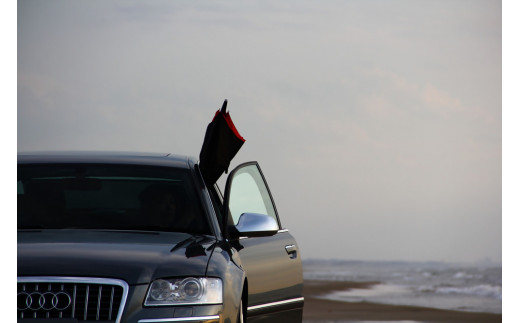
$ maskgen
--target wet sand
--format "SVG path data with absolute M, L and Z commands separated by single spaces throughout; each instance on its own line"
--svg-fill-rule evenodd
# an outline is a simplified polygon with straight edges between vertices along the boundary
M 427 322 L 450 323 L 467 323 L 502 322 L 502 314 L 479 313 L 445 310 L 421 307 L 407 306 L 401 306 L 378 304 L 364 302 L 352 303 L 315 298 L 335 291 L 340 291 L 355 288 L 369 288 L 378 282 L 337 282 L 315 281 L 304 281 L 304 292 L 305 302 L 303 318 L 303 322 L 335 322 L 384 321 L 404 321 Z

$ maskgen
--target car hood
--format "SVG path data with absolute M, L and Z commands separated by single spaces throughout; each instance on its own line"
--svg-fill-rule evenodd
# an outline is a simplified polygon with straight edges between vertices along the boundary
M 130 284 L 147 284 L 157 277 L 200 276 L 205 275 L 208 262 L 215 244 L 215 238 L 210 236 L 193 235 L 181 233 L 118 231 L 49 230 L 36 231 L 18 231 L 18 276 L 61 276 L 84 277 L 102 277 L 123 279 Z

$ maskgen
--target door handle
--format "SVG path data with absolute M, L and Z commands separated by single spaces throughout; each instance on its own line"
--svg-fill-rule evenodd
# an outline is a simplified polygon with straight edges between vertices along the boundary
M 293 245 L 289 245 L 285 246 L 285 249 L 287 253 L 291 259 L 295 259 L 297 256 L 297 249 L 296 245 L 292 244 Z

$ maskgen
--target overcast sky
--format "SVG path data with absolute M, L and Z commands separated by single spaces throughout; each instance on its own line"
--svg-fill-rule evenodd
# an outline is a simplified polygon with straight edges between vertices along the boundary
M 116 1 L 18 0 L 18 71 L 17 150 L 103 150 L 169 152 L 198 156 L 206 127 L 225 98 L 236 126 L 246 142 L 232 164 L 258 159 L 271 188 L 283 223 L 297 239 L 304 259 L 321 258 L 388 260 L 501 261 L 502 65 L 501 1 L 458 0 L 240 1 Z

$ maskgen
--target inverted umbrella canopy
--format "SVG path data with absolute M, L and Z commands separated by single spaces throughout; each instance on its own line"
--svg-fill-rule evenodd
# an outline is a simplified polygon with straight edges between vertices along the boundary
M 206 132 L 199 158 L 200 162 L 200 169 L 203 177 L 207 185 L 213 185 L 223 173 L 227 171 L 230 163 L 245 141 L 245 140 L 238 132 L 232 121 L 228 112 L 226 112 L 227 100 L 225 100 L 221 109 L 217 111 L 211 123 L 209 123 Z

